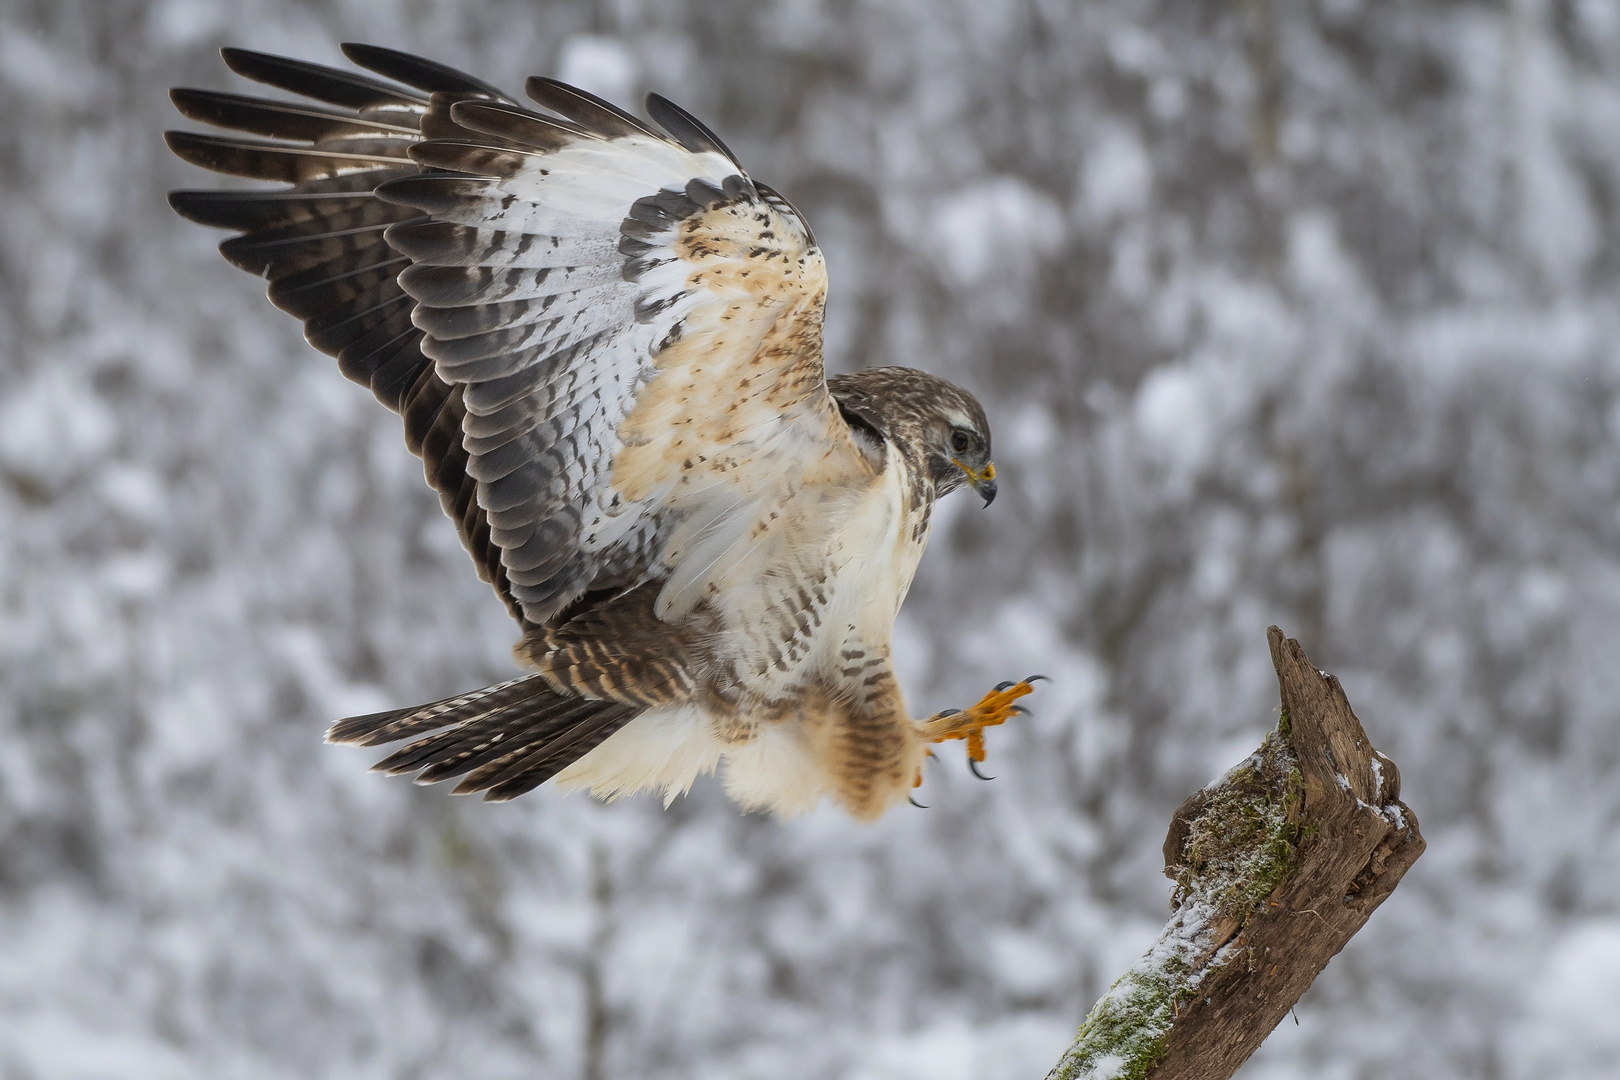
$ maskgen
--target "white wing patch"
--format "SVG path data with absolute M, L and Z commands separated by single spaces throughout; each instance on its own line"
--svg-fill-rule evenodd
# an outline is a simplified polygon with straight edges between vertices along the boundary
M 440 378 L 463 387 L 468 466 L 517 601 L 530 621 L 543 624 L 590 588 L 633 586 L 637 579 L 668 577 L 657 614 L 672 620 L 772 560 L 770 548 L 784 533 L 782 510 L 802 487 L 869 473 L 826 389 L 819 348 L 826 268 L 808 230 L 781 197 L 749 180 L 724 153 L 693 149 L 636 128 L 608 136 L 505 104 L 467 100 L 448 111 L 468 138 L 424 142 L 410 152 L 434 171 L 382 185 L 379 196 L 430 216 L 389 230 L 388 242 L 414 262 L 398 280 L 417 305 L 412 316 Z

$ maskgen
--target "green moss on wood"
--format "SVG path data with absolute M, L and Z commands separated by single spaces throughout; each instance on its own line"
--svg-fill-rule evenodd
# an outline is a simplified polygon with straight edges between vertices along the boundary
M 1157 965 L 1139 962 L 1100 999 L 1080 1028 L 1070 1050 L 1048 1080 L 1142 1080 L 1162 1054 L 1177 1008 L 1192 997 L 1186 962 L 1172 957 Z
M 1231 958 L 1210 952 L 1228 938 L 1231 922 L 1241 927 L 1288 876 L 1298 846 L 1311 832 L 1299 822 L 1304 784 L 1292 747 L 1290 717 L 1284 709 L 1276 730 L 1268 734 L 1257 753 L 1222 779 L 1187 826 L 1173 900 L 1179 911 L 1155 945 L 1093 1006 L 1070 1049 L 1047 1080 L 1143 1080 L 1163 1054 L 1178 1010 L 1209 986 L 1207 980 Z M 1217 936 L 1216 924 L 1230 920 L 1222 936 Z
M 1179 906 L 1195 890 L 1222 916 L 1242 925 L 1286 877 L 1301 836 L 1299 814 L 1304 781 L 1279 722 L 1279 731 L 1268 734 L 1260 749 L 1247 762 L 1230 772 L 1189 825 L 1183 848 L 1184 863 L 1177 874 L 1175 900 Z

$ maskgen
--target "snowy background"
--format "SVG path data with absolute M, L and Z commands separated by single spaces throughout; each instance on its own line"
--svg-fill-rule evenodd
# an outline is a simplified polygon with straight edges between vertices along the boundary
M 624 0 L 598 3 L 3 0 L 0 18 L 0 1070 L 3 1080 L 441 1077 L 1010 1080 L 1043 1076 L 1084 1012 L 1168 915 L 1159 848 L 1173 806 L 1252 748 L 1276 714 L 1264 627 L 1278 622 L 1343 682 L 1374 740 L 1399 763 L 1430 852 L 1243 1072 L 1245 1079 L 1612 1077 L 1620 1038 L 1620 4 L 1607 0 L 1414 3 L 1149 0 Z M 711 122 L 753 171 L 803 207 L 828 253 L 832 367 L 909 363 L 961 380 L 988 404 L 1003 488 L 992 511 L 951 499 L 898 630 L 903 676 L 920 711 L 968 703 L 997 680 L 1046 670 L 1035 720 L 991 733 L 990 785 L 972 781 L 953 754 L 931 771 L 922 801 L 866 828 L 828 812 L 786 825 L 734 813 L 710 782 L 670 810 L 538 794 L 494 807 L 366 774 L 371 754 L 320 745 L 332 717 L 435 697 L 509 676 L 513 625 L 472 571 L 387 413 L 300 340 L 299 329 L 162 201 L 166 189 L 214 183 L 163 149 L 170 84 L 241 89 L 214 55 L 226 43 L 338 63 L 341 39 L 417 49 L 515 90 L 528 73 L 556 73 L 629 105 L 656 88 Z

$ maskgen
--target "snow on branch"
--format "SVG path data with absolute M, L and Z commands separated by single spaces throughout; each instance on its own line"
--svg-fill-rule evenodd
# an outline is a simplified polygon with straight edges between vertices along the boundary
M 1098 1000 L 1049 1080 L 1226 1080 L 1242 1065 L 1396 885 L 1425 848 L 1415 816 L 1399 799 L 1399 774 L 1393 762 L 1373 748 L 1336 678 L 1313 667 L 1300 645 L 1273 625 L 1267 633 L 1281 692 L 1280 721 L 1255 753 L 1212 785 L 1192 795 L 1174 814 L 1165 844 L 1166 875 L 1173 878 L 1172 918 L 1155 944 Z

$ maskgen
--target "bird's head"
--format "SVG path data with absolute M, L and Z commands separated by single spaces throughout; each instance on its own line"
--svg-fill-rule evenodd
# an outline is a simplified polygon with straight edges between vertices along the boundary
M 990 434 L 987 421 L 976 399 L 952 386 L 961 399 L 960 404 L 942 400 L 929 419 L 925 446 L 930 473 L 938 495 L 944 495 L 964 485 L 971 486 L 988 507 L 997 494 L 996 469 L 991 457 Z
M 909 450 L 925 466 L 937 498 L 966 485 L 972 487 L 989 506 L 997 493 L 996 470 L 991 457 L 991 434 L 983 408 L 970 392 L 917 369 L 892 367 L 868 370 L 829 379 L 829 388 L 847 420 Z

